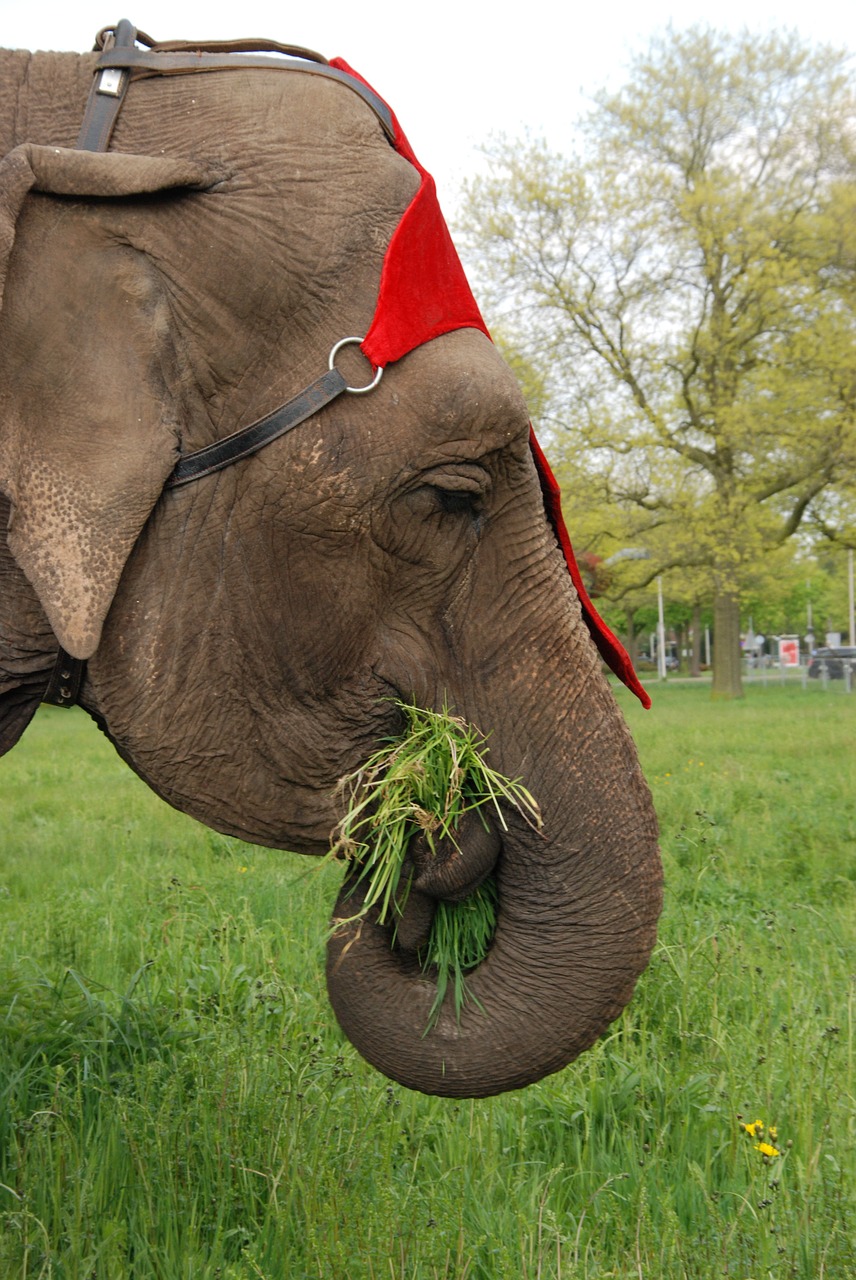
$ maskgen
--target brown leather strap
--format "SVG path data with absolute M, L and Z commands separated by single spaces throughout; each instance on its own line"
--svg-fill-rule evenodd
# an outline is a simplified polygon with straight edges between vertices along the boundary
M 118 67 L 114 70 L 96 70 L 76 146 L 77 149 L 100 152 L 106 151 L 130 80 L 130 73 Z M 137 37 L 137 32 L 130 22 L 123 20 L 116 27 L 112 38 L 117 48 L 133 48 Z
M 302 56 L 311 60 L 305 60 L 240 53 L 217 53 L 195 52 L 192 47 L 171 51 L 160 45 L 147 49 L 118 45 L 103 52 L 96 63 L 96 78 L 106 70 L 129 72 L 134 79 L 168 75 L 182 75 L 207 72 L 238 70 L 247 68 L 308 73 L 335 80 L 357 93 L 374 112 L 388 137 L 394 141 L 394 127 L 390 108 L 369 87 L 340 69 L 329 66 L 320 56 L 307 51 Z M 236 41 L 240 45 L 255 42 Z
M 115 28 L 105 28 L 97 34 L 96 48 L 102 50 L 95 69 L 95 78 L 78 144 L 79 149 L 106 150 L 130 77 L 137 78 L 251 68 L 298 71 L 320 75 L 338 81 L 358 94 L 375 113 L 389 138 L 394 140 L 394 127 L 390 110 L 385 102 L 366 85 L 338 68 L 331 67 L 322 54 L 302 46 L 285 44 L 264 38 L 245 38 L 228 41 L 155 41 L 123 19 Z M 116 89 L 116 77 L 120 82 L 120 89 Z
M 328 61 L 322 54 L 299 45 L 286 44 L 263 37 L 251 37 L 228 40 L 207 40 L 201 41 L 183 40 L 157 41 L 143 31 L 136 30 L 136 42 L 149 48 L 167 52 L 186 51 L 219 53 L 240 52 L 272 52 L 324 63 Z M 107 26 L 99 31 L 95 40 L 94 51 L 98 52 L 113 47 L 118 27 Z
M 204 53 L 256 53 L 269 52 L 325 64 L 329 62 L 322 54 L 302 46 L 285 44 L 265 38 L 244 38 L 225 41 L 193 41 L 179 40 L 158 42 L 137 38 L 157 52 L 185 52 L 190 51 Z
M 99 52 L 107 48 L 111 48 L 115 42 L 116 35 L 122 22 L 115 27 L 111 26 L 104 27 L 97 33 L 93 47 L 93 52 Z M 146 33 L 137 29 L 135 35 L 136 42 L 152 47 L 156 43 L 154 39 Z

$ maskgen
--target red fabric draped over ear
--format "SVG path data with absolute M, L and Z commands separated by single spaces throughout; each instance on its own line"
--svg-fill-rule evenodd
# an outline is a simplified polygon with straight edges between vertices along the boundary
M 385 367 L 431 339 L 461 328 L 474 328 L 490 336 L 471 291 L 438 203 L 434 180 L 419 163 L 393 112 L 396 150 L 413 165 L 421 176 L 420 187 L 391 238 L 383 263 L 376 311 L 361 349 L 376 367 Z M 545 508 L 581 603 L 584 618 L 603 660 L 647 708 L 651 700 L 639 681 L 624 648 L 596 612 L 582 581 L 562 514 L 560 489 L 531 428 L 530 445 L 540 481 Z M 334 58 L 331 65 L 367 84 L 343 59 Z
M 638 678 L 626 651 L 595 610 L 582 580 L 561 510 L 561 490 L 530 426 L 530 446 L 539 476 L 545 507 L 564 555 L 565 561 L 581 603 L 583 614 L 601 657 L 624 684 L 635 694 L 646 709 L 650 708 L 651 700 Z

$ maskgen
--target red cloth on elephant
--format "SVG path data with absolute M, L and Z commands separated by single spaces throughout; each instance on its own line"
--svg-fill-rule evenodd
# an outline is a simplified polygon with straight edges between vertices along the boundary
M 461 328 L 474 328 L 491 337 L 471 291 L 437 200 L 435 181 L 419 163 L 392 109 L 396 150 L 416 168 L 421 177 L 421 185 L 391 238 L 382 267 L 378 301 L 372 323 L 360 349 L 376 367 L 384 367 L 429 340 Z M 545 507 L 580 600 L 584 618 L 603 660 L 647 708 L 651 700 L 638 679 L 626 651 L 595 610 L 582 581 L 561 510 L 560 488 L 530 427 L 530 445 L 540 480 Z M 343 59 L 334 58 L 331 65 L 367 84 Z

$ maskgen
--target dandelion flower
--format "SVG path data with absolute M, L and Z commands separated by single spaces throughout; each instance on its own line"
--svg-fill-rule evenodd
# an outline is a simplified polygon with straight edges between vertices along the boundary
M 763 1121 L 759 1119 L 754 1122 L 747 1124 L 743 1124 L 741 1126 L 748 1135 L 753 1138 L 760 1136 L 764 1129 Z
M 755 1149 L 761 1152 L 761 1154 L 770 1158 L 777 1157 L 780 1153 L 778 1149 L 770 1144 L 765 1142 L 755 1144 Z

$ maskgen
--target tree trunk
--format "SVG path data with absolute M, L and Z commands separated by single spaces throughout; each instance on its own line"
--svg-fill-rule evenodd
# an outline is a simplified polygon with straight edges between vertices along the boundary
M 692 633 L 691 667 L 690 672 L 691 677 L 698 678 L 701 674 L 701 651 L 702 637 L 701 614 L 700 606 L 696 604 L 693 608 L 691 627 Z
M 717 591 L 714 600 L 714 632 L 712 697 L 716 699 L 735 699 L 743 696 L 740 641 L 740 606 L 739 597 L 731 591 Z
M 685 651 L 687 642 L 687 638 L 686 627 L 684 623 L 678 623 L 674 628 L 676 643 L 678 666 L 678 673 L 683 676 L 686 671 Z

